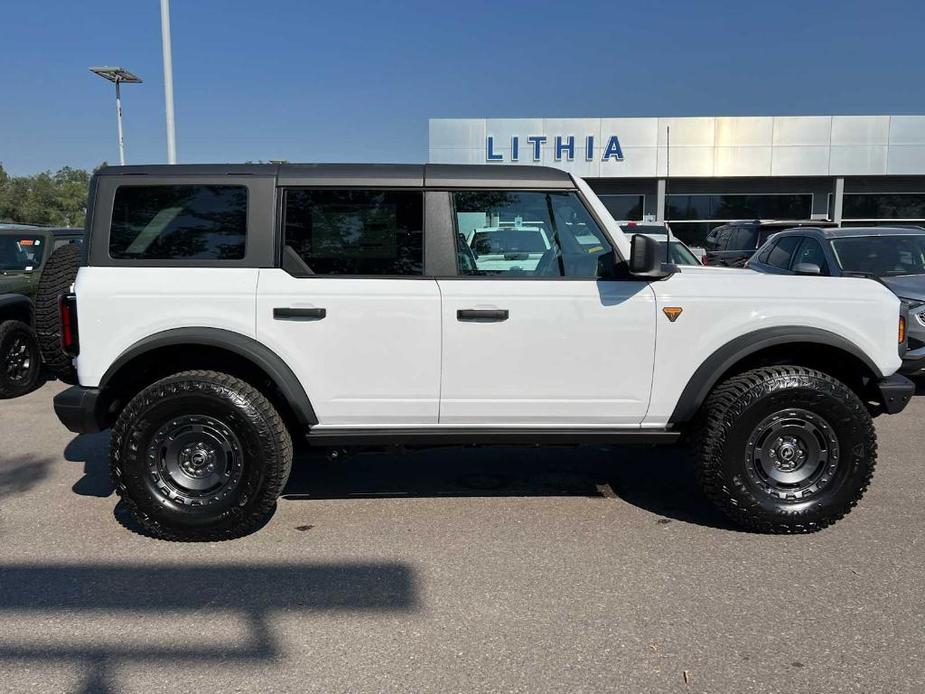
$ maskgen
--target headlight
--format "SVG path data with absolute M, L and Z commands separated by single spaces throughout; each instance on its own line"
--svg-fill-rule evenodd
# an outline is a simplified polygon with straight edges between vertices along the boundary
M 925 301 L 917 299 L 913 299 L 901 297 L 899 297 L 901 301 L 906 308 L 911 311 L 923 306 L 925 306 Z

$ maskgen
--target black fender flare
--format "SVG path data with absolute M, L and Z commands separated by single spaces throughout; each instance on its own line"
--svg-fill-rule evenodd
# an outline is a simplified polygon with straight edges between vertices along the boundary
M 823 345 L 836 348 L 857 358 L 869 369 L 872 375 L 879 379 L 885 376 L 867 354 L 851 341 L 837 334 L 818 328 L 781 326 L 761 329 L 735 338 L 712 353 L 696 370 L 684 388 L 669 420 L 670 424 L 680 424 L 691 420 L 721 376 L 741 360 L 764 349 L 778 345 L 792 343 L 807 343 Z
M 300 381 L 285 361 L 269 348 L 256 340 L 236 332 L 216 328 L 186 327 L 168 330 L 145 337 L 128 348 L 112 363 L 100 380 L 99 390 L 103 391 L 120 369 L 133 360 L 149 352 L 166 347 L 182 345 L 204 346 L 224 349 L 248 360 L 266 374 L 279 390 L 302 426 L 315 426 L 318 421 L 311 403 Z
M 7 294 L 0 294 L 0 320 L 5 320 L 5 314 L 12 314 L 18 318 L 16 319 L 25 318 L 24 322 L 31 325 L 34 312 L 32 300 L 28 296 L 21 294 L 9 293 Z

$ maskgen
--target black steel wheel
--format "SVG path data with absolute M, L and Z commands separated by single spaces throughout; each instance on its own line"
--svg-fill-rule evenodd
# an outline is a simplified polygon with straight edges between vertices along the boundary
M 708 398 L 695 426 L 698 477 L 707 496 L 741 526 L 756 531 L 778 533 L 810 532 L 829 526 L 849 512 L 859 502 L 871 479 L 876 461 L 876 437 L 868 410 L 855 393 L 843 383 L 822 372 L 796 366 L 759 368 L 736 376 L 717 386 Z
M 825 489 L 833 480 L 839 464 L 839 444 L 831 425 L 822 417 L 805 409 L 793 408 L 776 412 L 763 419 L 754 429 L 747 444 L 746 455 L 752 464 L 745 469 L 753 483 L 771 497 L 780 500 L 805 500 Z
M 41 372 L 41 356 L 35 333 L 28 325 L 19 321 L 10 320 L 0 323 L 0 398 L 6 399 L 20 396 L 32 391 L 40 384 Z
M 111 466 L 115 486 L 128 510 L 148 534 L 162 539 L 196 541 L 232 539 L 252 532 L 268 518 L 287 480 L 292 462 L 292 440 L 279 414 L 264 395 L 244 381 L 225 374 L 206 371 L 191 371 L 174 375 L 150 385 L 133 398 L 120 415 L 112 431 Z

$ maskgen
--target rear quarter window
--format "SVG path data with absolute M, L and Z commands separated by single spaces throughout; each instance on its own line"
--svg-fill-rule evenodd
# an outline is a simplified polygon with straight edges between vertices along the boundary
M 113 259 L 158 260 L 237 260 L 245 257 L 247 228 L 247 187 L 232 185 L 153 185 L 149 186 L 120 186 L 115 192 L 110 230 L 109 253 Z

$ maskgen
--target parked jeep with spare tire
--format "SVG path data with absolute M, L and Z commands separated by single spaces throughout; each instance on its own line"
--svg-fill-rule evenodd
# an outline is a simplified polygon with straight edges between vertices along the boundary
M 904 310 L 895 296 L 876 281 L 858 278 L 783 277 L 728 269 L 666 264 L 652 238 L 625 235 L 584 181 L 559 170 L 536 167 L 425 165 L 284 165 L 154 166 L 103 168 L 94 177 L 89 209 L 88 254 L 61 309 L 63 344 L 75 358 L 79 384 L 55 397 L 56 414 L 72 432 L 93 432 L 112 426 L 111 469 L 118 495 L 147 533 L 172 540 L 214 540 L 236 537 L 258 528 L 272 510 L 291 470 L 294 441 L 322 447 L 670 443 L 685 437 L 696 449 L 697 473 L 706 494 L 740 525 L 755 531 L 793 533 L 823 529 L 851 511 L 869 484 L 877 455 L 872 415 L 901 412 L 914 392 L 912 383 L 896 373 L 906 346 Z M 459 242 L 486 228 L 498 229 L 487 264 Z M 520 236 L 538 232 L 548 241 L 539 257 L 525 264 Z
M 60 325 L 58 313 L 58 296 L 68 291 L 76 275 L 83 232 L 79 229 L 56 229 L 18 226 L 0 227 L 0 399 L 16 397 L 34 390 L 41 382 L 43 366 L 56 375 L 73 374 L 73 367 L 60 345 Z

